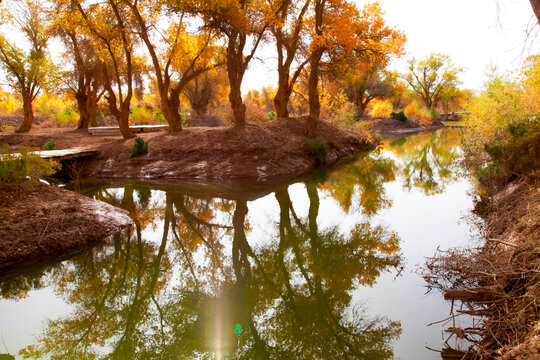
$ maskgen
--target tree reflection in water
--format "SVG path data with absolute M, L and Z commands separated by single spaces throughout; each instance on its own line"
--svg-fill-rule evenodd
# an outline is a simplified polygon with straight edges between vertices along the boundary
M 385 145 L 385 149 L 393 153 L 399 159 L 396 163 L 398 169 L 398 173 L 404 178 L 404 187 L 408 189 L 416 188 L 420 189 L 427 195 L 431 195 L 441 193 L 450 184 L 458 180 L 458 176 L 461 172 L 458 160 L 460 157 L 460 133 L 455 129 L 451 129 L 432 133 L 422 133 L 406 138 L 402 138 Z
M 219 358 L 242 359 L 385 359 L 393 357 L 391 343 L 400 333 L 400 324 L 383 318 L 369 318 L 352 299 L 352 293 L 360 287 L 373 285 L 381 273 L 400 263 L 398 237 L 357 217 L 357 224 L 344 234 L 338 225 L 322 228 L 318 222 L 322 196 L 334 198 L 345 213 L 363 213 L 366 220 L 392 204 L 385 191 L 385 184 L 402 178 L 406 189 L 418 188 L 428 195 L 440 192 L 457 177 L 458 135 L 447 132 L 417 135 L 385 144 L 382 148 L 364 155 L 336 170 L 329 170 L 304 181 L 303 188 L 309 202 L 306 216 L 299 215 L 291 199 L 289 185 L 280 185 L 269 199 L 275 201 L 279 213 L 272 230 L 272 241 L 264 242 L 256 238 L 248 221 L 249 201 L 265 194 L 235 193 L 221 198 L 183 190 L 170 186 L 158 191 L 153 186 L 128 184 L 120 188 L 100 185 L 88 191 L 96 198 L 127 210 L 134 222 L 133 227 L 113 237 L 106 243 L 63 262 L 45 266 L 0 282 L 1 296 L 6 299 L 22 299 L 32 290 L 50 287 L 72 307 L 70 314 L 50 322 L 38 342 L 22 351 L 25 357 L 65 359 L 194 359 Z
M 122 190 L 98 189 L 93 196 L 126 209 L 134 221 L 134 227 L 114 236 L 108 243 L 41 271 L 41 286 L 50 286 L 73 308 L 70 314 L 50 322 L 37 344 L 21 351 L 26 357 L 41 358 L 48 355 L 56 359 L 154 359 L 201 358 L 274 359 L 383 359 L 392 357 L 391 341 L 399 336 L 401 324 L 380 318 L 368 318 L 359 307 L 351 302 L 351 293 L 360 286 L 373 284 L 381 272 L 398 263 L 399 240 L 396 235 L 365 223 L 358 223 L 349 234 L 340 233 L 337 226 L 320 229 L 317 222 L 320 205 L 318 183 L 306 181 L 305 186 L 309 200 L 308 216 L 304 218 L 295 211 L 286 185 L 274 192 L 279 208 L 279 220 L 275 225 L 275 240 L 265 245 L 249 240 L 250 228 L 247 222 L 248 198 L 225 199 L 196 197 L 171 189 L 164 192 L 156 192 L 147 187 L 125 186 Z M 10 289 L 10 297 L 25 296 L 26 286 L 16 290 L 22 276 L 14 282 L 4 281 L 1 289 Z

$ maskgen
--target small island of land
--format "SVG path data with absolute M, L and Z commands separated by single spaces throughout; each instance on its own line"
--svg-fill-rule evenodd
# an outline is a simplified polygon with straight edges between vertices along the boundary
M 271 121 L 267 123 L 248 123 L 241 126 L 205 127 L 187 128 L 175 135 L 163 131 L 139 135 L 149 143 L 150 151 L 145 155 L 129 158 L 133 142 L 119 136 L 90 136 L 85 132 L 68 129 L 37 128 L 28 133 L 4 135 L 0 136 L 0 141 L 14 149 L 22 147 L 43 148 L 44 144 L 54 136 L 57 149 L 70 149 L 84 145 L 85 149 L 98 149 L 98 156 L 85 160 L 80 160 L 64 164 L 63 174 L 69 177 L 99 178 L 164 179 L 207 181 L 228 181 L 240 179 L 266 180 L 274 178 L 298 175 L 309 171 L 322 164 L 330 164 L 352 156 L 358 152 L 374 148 L 377 143 L 369 133 L 356 133 L 342 129 L 323 121 L 319 123 L 316 140 L 308 140 L 305 136 L 306 118 L 290 118 Z M 130 224 L 129 217 L 120 210 L 102 202 L 90 199 L 76 193 L 40 184 L 30 189 L 8 186 L 0 188 L 1 217 L 0 236 L 3 240 L 0 249 L 0 270 L 75 251 L 100 241 L 111 234 Z

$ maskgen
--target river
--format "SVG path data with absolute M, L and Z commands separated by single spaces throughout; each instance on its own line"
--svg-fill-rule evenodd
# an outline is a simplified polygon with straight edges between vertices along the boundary
M 462 157 L 459 130 L 448 129 L 385 140 L 377 149 L 357 156 L 352 160 L 293 180 L 279 179 L 272 184 L 244 183 L 226 184 L 84 181 L 76 187 L 81 193 L 127 210 L 136 225 L 98 245 L 66 259 L 53 261 L 0 279 L 0 352 L 36 358 L 83 359 L 226 359 L 440 359 L 445 340 L 444 323 L 429 324 L 447 318 L 451 306 L 437 293 L 427 293 L 419 268 L 436 250 L 463 245 L 478 237 L 472 216 L 474 182 L 458 164 Z

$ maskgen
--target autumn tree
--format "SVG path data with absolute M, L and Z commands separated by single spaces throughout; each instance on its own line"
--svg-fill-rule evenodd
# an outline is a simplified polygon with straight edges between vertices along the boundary
M 447 113 L 451 112 L 462 111 L 470 101 L 473 96 L 473 91 L 466 89 L 460 89 L 453 87 L 441 91 L 440 98 L 440 108 L 443 113 Z
M 311 57 L 310 61 L 308 89 L 310 114 L 307 123 L 307 137 L 314 137 L 316 133 L 316 128 L 320 115 L 320 105 L 318 85 L 321 65 L 325 62 L 332 63 L 336 66 L 347 66 L 355 63 L 356 59 L 372 55 L 389 53 L 402 54 L 405 38 L 404 34 L 386 25 L 383 18 L 383 13 L 378 3 L 368 4 L 360 10 L 353 4 L 343 0 L 318 0 L 314 2 L 312 41 L 310 47 Z
M 386 98 L 392 96 L 393 92 L 393 87 L 392 74 L 382 70 L 378 67 L 356 72 L 352 71 L 347 73 L 344 78 L 343 82 L 345 86 L 345 93 L 350 101 L 353 102 L 356 107 L 356 112 L 359 116 L 363 115 L 369 103 L 375 99 Z
M 72 71 L 64 71 L 63 78 L 68 91 L 73 93 L 77 102 L 77 106 L 80 117 L 77 127 L 79 129 L 87 129 L 92 123 L 95 127 L 98 103 L 105 92 L 104 83 L 104 64 L 95 48 L 95 44 L 92 40 L 91 35 L 87 33 L 84 27 L 84 21 L 81 17 L 80 13 L 74 7 L 72 2 L 62 1 L 55 1 L 56 9 L 52 14 L 54 18 L 53 34 L 60 38 L 66 48 L 65 59 L 71 59 L 73 67 Z
M 146 47 L 151 59 L 161 103 L 161 110 L 169 126 L 169 131 L 176 132 L 181 130 L 182 120 L 179 110 L 181 93 L 187 84 L 201 74 L 223 64 L 223 60 L 219 53 L 221 49 L 214 44 L 216 38 L 213 30 L 208 29 L 202 30 L 195 34 L 190 34 L 184 22 L 186 15 L 180 2 L 170 7 L 150 1 L 140 1 L 122 0 L 123 4 L 130 10 L 138 35 Z M 169 27 L 162 30 L 159 26 L 159 22 L 165 20 L 165 15 Z
M 296 3 L 291 0 L 277 0 L 282 2 L 276 17 L 276 21 L 269 27 L 275 39 L 275 43 L 278 57 L 278 88 L 274 100 L 277 117 L 289 117 L 289 112 L 288 107 L 291 95 L 295 84 L 304 68 L 308 63 L 310 58 L 306 53 L 306 46 L 305 42 L 308 10 L 311 4 L 311 0 L 307 0 Z M 294 62 L 298 64 L 291 75 L 291 68 Z M 298 54 L 304 53 L 303 59 L 298 59 Z
M 191 109 L 199 116 L 203 116 L 207 114 L 210 107 L 216 108 L 221 100 L 226 99 L 226 95 L 228 91 L 227 76 L 226 70 L 220 68 L 218 69 L 214 69 L 196 77 L 184 87 L 183 92 L 184 96 L 188 99 Z
M 277 10 L 270 5 L 254 0 L 220 1 L 190 0 L 187 8 L 193 13 L 200 14 L 208 28 L 217 29 L 226 39 L 226 64 L 230 89 L 229 98 L 233 113 L 233 124 L 238 125 L 245 123 L 246 117 L 246 107 L 242 100 L 241 87 L 244 76 L 250 62 L 253 58 L 257 49 L 261 42 L 270 23 L 274 18 Z
M 130 106 L 133 95 L 134 83 L 140 76 L 144 69 L 144 63 L 143 59 L 134 55 L 134 51 L 137 41 L 133 33 L 131 23 L 126 19 L 127 8 L 118 0 L 109 0 L 103 3 L 93 4 L 84 4 L 78 1 L 74 0 L 74 5 L 82 17 L 87 32 L 92 35 L 95 46 L 104 62 L 102 69 L 104 73 L 104 81 L 103 85 L 107 93 L 106 98 L 109 112 L 116 117 L 122 134 L 125 139 L 135 137 L 129 127 Z
M 53 64 L 48 57 L 47 50 L 47 24 L 44 17 L 44 9 L 36 2 L 28 0 L 24 2 L 18 3 L 11 8 L 11 23 L 22 32 L 29 43 L 29 50 L 25 51 L 13 41 L 8 40 L 4 34 L 0 34 L 0 63 L 5 72 L 10 86 L 22 97 L 24 120 L 17 132 L 26 132 L 30 130 L 34 121 L 32 103 L 42 88 L 46 86 L 48 79 L 47 75 L 53 71 Z
M 459 83 L 458 78 L 458 74 L 463 70 L 455 66 L 448 55 L 438 54 L 431 54 L 428 58 L 418 61 L 414 58 L 409 61 L 408 72 L 402 77 L 409 85 L 412 89 L 421 99 L 427 109 L 436 109 L 441 99 L 441 91 L 457 87 Z

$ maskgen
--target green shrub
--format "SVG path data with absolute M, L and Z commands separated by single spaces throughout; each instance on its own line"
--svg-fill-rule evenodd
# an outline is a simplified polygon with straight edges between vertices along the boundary
M 507 139 L 496 141 L 484 145 L 485 151 L 489 154 L 491 159 L 499 172 L 507 175 L 514 174 L 523 174 L 540 169 L 540 122 L 538 118 L 534 118 L 508 124 L 507 129 L 508 135 Z
M 183 113 L 178 114 L 180 115 L 182 127 L 187 127 L 188 125 L 186 121 L 186 115 Z
M 6 132 L 6 133 L 10 132 L 14 132 L 16 129 L 16 127 L 15 126 L 7 125 L 0 125 L 0 132 Z
M 326 156 L 329 152 L 330 148 L 328 144 L 322 140 L 318 138 L 312 139 L 305 138 L 304 141 L 310 154 L 314 156 L 318 164 L 323 164 Z
M 408 120 L 406 115 L 405 115 L 404 111 L 401 111 L 397 113 L 395 112 L 393 112 L 390 114 L 392 119 L 395 119 L 400 121 L 405 122 Z
M 428 112 L 431 116 L 432 119 L 437 119 L 437 120 L 441 118 L 441 115 L 437 110 L 433 109 L 429 109 Z
M 60 169 L 60 165 L 54 161 L 40 158 L 39 155 L 31 153 L 29 148 L 25 147 L 21 147 L 18 151 L 18 153 L 12 154 L 9 153 L 9 146 L 4 143 L 4 149 L 0 156 L 0 182 L 17 184 L 26 183 L 31 184 L 36 181 L 39 177 L 51 175 Z
M 79 112 L 73 108 L 65 108 L 67 109 L 56 111 L 50 115 L 51 120 L 59 127 L 71 127 L 76 126 L 80 118 Z
M 149 151 L 149 146 L 148 142 L 144 141 L 142 138 L 136 137 L 134 143 L 134 145 L 130 153 L 130 158 L 131 158 L 147 154 Z
M 355 122 L 363 121 L 363 115 L 362 115 L 358 113 L 354 113 L 353 118 Z
M 136 106 L 136 107 L 130 109 L 130 119 L 134 124 L 139 125 L 148 124 L 152 124 L 155 118 L 153 111 L 154 110 L 144 107 L 140 106 Z
M 277 116 L 276 112 L 272 111 L 266 114 L 266 118 L 269 120 L 273 120 L 277 118 Z
M 57 146 L 54 139 L 50 139 L 44 144 L 43 149 L 44 150 L 56 150 L 57 148 Z
M 165 123 L 166 121 L 166 120 L 162 112 L 158 110 L 155 115 L 155 119 L 156 123 L 161 124 Z

